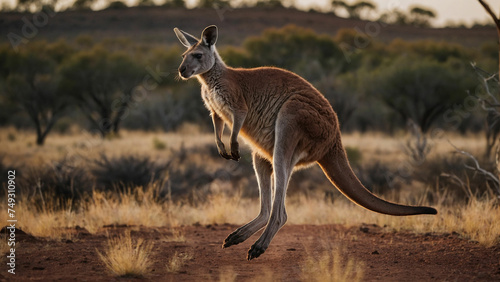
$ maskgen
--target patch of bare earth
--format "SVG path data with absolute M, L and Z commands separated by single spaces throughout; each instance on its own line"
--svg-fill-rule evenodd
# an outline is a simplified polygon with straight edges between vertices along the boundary
M 191 226 L 181 227 L 174 231 L 183 233 L 186 241 L 176 242 L 167 239 L 172 236 L 172 230 L 168 228 L 149 228 L 138 226 L 104 227 L 96 234 L 91 234 L 80 228 L 68 230 L 70 239 L 54 240 L 33 237 L 28 234 L 17 234 L 18 246 L 16 250 L 17 263 L 15 278 L 8 273 L 3 258 L 2 263 L 4 271 L 0 272 L 0 280 L 11 278 L 18 280 L 64 280 L 111 281 L 120 280 L 109 272 L 96 254 L 96 250 L 102 251 L 106 244 L 108 237 L 116 236 L 130 229 L 132 238 L 143 238 L 154 243 L 151 259 L 154 260 L 148 275 L 142 278 L 128 278 L 132 279 L 152 279 L 158 281 L 185 281 L 218 280 L 222 277 L 236 277 L 236 281 L 262 280 L 267 278 L 272 280 L 295 281 L 303 279 L 302 268 L 304 260 L 309 256 L 318 256 L 328 250 L 341 249 L 343 254 L 364 265 L 364 281 L 500 281 L 500 246 L 484 247 L 474 242 L 461 238 L 456 234 L 425 234 L 419 235 L 401 232 L 388 232 L 381 227 L 370 225 L 347 227 L 340 225 L 286 225 L 281 229 L 264 255 L 252 261 L 246 261 L 246 252 L 257 238 L 257 234 L 240 245 L 225 249 L 220 248 L 224 238 L 238 226 L 225 224 L 226 225 Z M 177 272 L 168 272 L 166 266 L 175 254 L 189 254 L 188 258 Z

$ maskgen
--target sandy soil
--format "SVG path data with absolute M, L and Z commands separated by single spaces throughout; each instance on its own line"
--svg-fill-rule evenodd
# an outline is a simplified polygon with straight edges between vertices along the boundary
M 15 280 L 114 281 L 124 279 L 114 277 L 109 273 L 96 254 L 96 249 L 102 250 L 108 236 L 114 236 L 130 229 L 133 238 L 142 237 L 155 243 L 152 258 L 154 262 L 149 275 L 143 279 L 159 281 L 195 281 L 218 280 L 221 272 L 232 271 L 237 274 L 237 281 L 249 281 L 263 275 L 263 271 L 271 271 L 275 280 L 296 281 L 300 280 L 303 261 L 307 256 L 318 256 L 326 250 L 339 248 L 350 257 L 365 264 L 365 281 L 500 281 L 500 246 L 486 248 L 476 243 L 461 238 L 456 234 L 425 234 L 417 235 L 409 233 L 389 232 L 378 226 L 366 225 L 350 227 L 339 225 L 314 226 L 310 225 L 286 225 L 280 231 L 265 254 L 251 261 L 246 261 L 246 253 L 253 242 L 257 239 L 256 235 L 239 245 L 226 249 L 221 248 L 222 240 L 238 226 L 226 225 L 190 226 L 179 228 L 186 238 L 186 242 L 167 242 L 164 238 L 171 236 L 171 230 L 164 228 L 148 228 L 137 226 L 108 227 L 93 235 L 80 228 L 72 229 L 73 235 L 71 240 L 49 240 L 18 233 L 17 261 Z M 193 258 L 176 274 L 166 272 L 165 264 L 176 251 L 182 253 L 186 252 L 193 254 Z M 14 277 L 9 274 L 3 262 L 0 280 Z M 137 278 L 127 278 L 127 280 L 140 280 Z

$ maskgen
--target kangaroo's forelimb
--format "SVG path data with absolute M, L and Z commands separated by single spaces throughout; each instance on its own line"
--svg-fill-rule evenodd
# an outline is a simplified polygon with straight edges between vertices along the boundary
M 212 112 L 212 119 L 214 127 L 214 131 L 215 135 L 216 143 L 220 156 L 226 159 L 232 159 L 232 156 L 227 153 L 223 142 L 221 138 L 222 137 L 222 133 L 224 129 L 224 122 L 216 113 Z
M 238 139 L 238 135 L 242 127 L 245 120 L 245 118 L 247 114 L 247 110 L 243 109 L 235 110 L 232 114 L 233 123 L 232 130 L 230 138 L 231 146 L 231 155 L 233 160 L 238 161 L 239 161 L 240 157 L 239 152 L 239 144 L 237 140 Z

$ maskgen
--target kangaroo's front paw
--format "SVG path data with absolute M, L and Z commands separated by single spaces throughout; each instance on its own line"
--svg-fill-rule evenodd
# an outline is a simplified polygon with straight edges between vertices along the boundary
M 233 159 L 233 157 L 227 153 L 223 151 L 219 151 L 220 156 L 224 158 L 229 160 Z
M 218 141 L 217 144 L 218 151 L 221 157 L 222 157 L 229 160 L 234 158 L 226 152 L 224 144 L 220 141 Z
M 258 257 L 265 252 L 266 248 L 266 247 L 261 246 L 263 247 L 258 246 L 258 245 L 257 241 L 254 245 L 252 245 L 248 252 L 247 259 L 247 260 L 251 260 Z
M 239 149 L 239 144 L 238 142 L 234 142 L 232 143 L 231 144 L 231 156 L 233 160 L 238 161 L 240 160 Z

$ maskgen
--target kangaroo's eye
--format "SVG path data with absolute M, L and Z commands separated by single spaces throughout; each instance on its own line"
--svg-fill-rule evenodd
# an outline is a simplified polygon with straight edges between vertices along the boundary
M 202 58 L 202 54 L 193 54 L 193 57 L 197 59 L 201 59 Z

